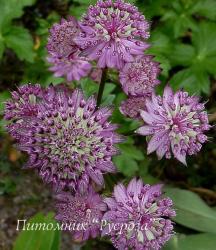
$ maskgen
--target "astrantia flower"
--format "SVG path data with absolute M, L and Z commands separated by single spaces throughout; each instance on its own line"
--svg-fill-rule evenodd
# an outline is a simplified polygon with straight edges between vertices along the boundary
M 115 168 L 110 158 L 118 152 L 114 145 L 122 140 L 114 131 L 118 127 L 107 121 L 112 113 L 111 109 L 106 107 L 96 110 L 96 100 L 92 97 L 85 101 L 81 90 L 76 90 L 72 93 L 71 91 L 56 87 L 49 87 L 44 93 L 42 100 L 38 103 L 36 114 L 28 117 L 22 115 L 22 124 L 18 120 L 19 129 L 15 132 L 19 134 L 18 140 L 19 148 L 30 156 L 27 166 L 37 169 L 44 181 L 51 183 L 57 188 L 61 188 L 68 187 L 72 189 L 80 188 L 85 189 L 89 185 L 90 180 L 101 186 L 103 185 L 103 173 L 110 172 L 115 172 Z M 24 94 L 18 98 L 21 103 Z
M 40 101 L 43 96 L 43 91 L 40 85 L 38 84 L 33 85 L 31 84 L 27 84 L 29 85 L 24 85 L 19 87 L 17 91 L 13 91 L 12 94 L 12 98 L 10 101 L 6 102 L 4 115 L 4 119 L 5 119 L 11 122 L 8 126 L 8 129 L 13 137 L 14 137 L 18 140 L 20 136 L 18 132 L 19 128 L 21 127 L 24 120 L 25 119 L 27 119 L 31 117 L 35 117 L 38 111 L 38 101 L 39 99 Z
M 168 241 L 173 234 L 173 226 L 170 217 L 175 216 L 175 212 L 172 208 L 172 199 L 161 197 L 161 191 L 162 185 L 156 185 L 152 186 L 143 184 L 142 180 L 136 180 L 135 178 L 129 182 L 127 189 L 123 184 L 118 184 L 114 189 L 113 197 L 104 200 L 108 206 L 108 210 L 103 217 L 103 221 L 107 223 L 101 235 L 105 235 L 107 234 L 111 236 L 111 240 L 116 248 L 120 250 L 151 250 L 153 249 L 158 250 Z
M 75 38 L 75 42 L 84 50 L 83 52 L 87 55 L 89 59 L 98 61 L 98 67 L 104 68 L 107 67 L 119 69 L 123 67 L 125 62 L 130 62 L 134 60 L 134 56 L 143 54 L 143 52 L 148 46 L 146 42 L 144 42 L 149 36 L 149 25 L 144 16 L 138 11 L 137 7 L 134 6 L 121 0 L 111 1 L 113 0 L 103 1 L 99 0 L 96 5 L 90 6 L 86 14 L 83 18 L 80 24 L 81 30 L 82 32 Z
M 18 120 L 24 118 L 22 117 L 27 117 L 34 116 L 37 112 L 37 100 L 42 98 L 43 94 L 43 90 L 39 84 L 31 85 L 33 84 L 29 84 L 18 87 L 17 91 L 13 91 L 11 94 L 13 99 L 7 102 L 6 101 L 5 113 L 5 117 L 3 117 L 7 120 Z
M 158 63 L 152 60 L 152 56 L 146 55 L 142 56 L 138 56 L 135 61 L 130 63 L 126 63 L 122 70 L 120 71 L 119 78 L 124 91 L 127 95 L 134 96 L 142 96 L 147 94 L 152 93 L 156 85 L 158 85 L 160 82 L 157 78 L 160 72 L 159 65 Z
M 76 45 L 74 41 L 74 37 L 80 32 L 78 24 L 74 17 L 69 17 L 68 20 L 62 19 L 60 23 L 61 24 L 54 24 L 50 30 L 50 36 L 48 37 L 48 41 L 47 48 L 50 55 L 56 56 L 60 58 L 65 57 L 67 57 L 78 50 L 78 46 Z
M 140 112 L 140 110 L 145 110 L 145 102 L 146 98 L 145 96 L 143 97 L 130 97 L 121 103 L 120 110 L 121 113 L 126 116 L 130 118 L 137 119 L 141 119 Z
M 80 51 L 78 46 L 74 42 L 74 37 L 80 32 L 79 27 L 77 22 L 74 17 L 69 17 L 68 21 L 64 19 L 61 20 L 60 24 L 54 24 L 50 31 L 50 35 L 48 39 L 48 43 L 47 47 L 49 55 L 47 59 L 53 66 L 49 69 L 54 72 L 56 77 L 66 76 L 68 81 L 79 80 L 83 77 L 87 76 L 91 69 L 91 65 L 85 58 L 80 56 L 81 51 Z
M 52 71 L 56 77 L 60 77 L 65 76 L 69 82 L 75 80 L 79 81 L 82 77 L 86 77 L 89 74 L 92 67 L 92 65 L 84 58 L 79 56 L 80 52 L 77 52 L 73 54 L 70 54 L 70 56 L 61 58 L 53 56 L 47 58 L 48 62 L 49 62 L 54 65 L 49 68 Z
M 90 187 L 88 191 L 84 193 L 76 192 L 74 197 L 69 193 L 61 193 L 57 195 L 57 203 L 56 201 L 57 214 L 55 218 L 59 221 L 64 225 L 66 229 L 70 231 L 73 237 L 73 240 L 77 242 L 82 242 L 88 240 L 89 238 L 93 238 L 97 237 L 100 233 L 100 222 L 104 213 L 107 209 L 106 205 L 103 201 L 99 194 L 95 193 Z
M 204 110 L 204 104 L 199 103 L 199 98 L 195 96 L 189 96 L 187 92 L 178 91 L 174 94 L 171 88 L 167 86 L 164 91 L 163 97 L 157 96 L 153 94 L 151 99 L 146 100 L 146 106 L 147 110 L 140 113 L 142 118 L 146 124 L 142 127 L 138 129 L 137 133 L 147 136 L 147 135 L 152 136 L 148 144 L 148 155 L 155 150 L 160 160 L 165 154 L 165 158 L 171 158 L 171 152 L 175 155 L 173 156 L 186 165 L 186 155 L 193 155 L 200 151 L 203 143 L 207 141 L 207 136 L 203 133 L 210 129 L 207 113 Z

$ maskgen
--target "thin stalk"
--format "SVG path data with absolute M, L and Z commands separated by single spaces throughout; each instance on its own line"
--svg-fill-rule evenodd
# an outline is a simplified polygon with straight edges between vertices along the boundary
M 107 73 L 107 68 L 104 68 L 102 72 L 102 75 L 100 84 L 98 93 L 97 98 L 97 108 L 100 106 L 102 99 L 104 89 L 106 81 Z

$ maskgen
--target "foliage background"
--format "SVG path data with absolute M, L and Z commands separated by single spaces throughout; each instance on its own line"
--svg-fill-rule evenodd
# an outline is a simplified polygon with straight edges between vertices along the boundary
M 209 135 L 209 143 L 205 145 L 199 155 L 188 159 L 188 168 L 173 160 L 165 160 L 157 161 L 155 155 L 146 156 L 146 143 L 145 138 L 131 135 L 131 131 L 138 126 L 137 122 L 124 118 L 116 107 L 113 116 L 113 121 L 120 124 L 119 132 L 130 135 L 125 143 L 119 146 L 123 153 L 114 159 L 119 171 L 118 175 L 106 177 L 106 192 L 110 192 L 114 184 L 120 180 L 127 181 L 134 175 L 139 176 L 147 183 L 161 182 L 165 184 L 165 191 L 174 200 L 177 211 L 175 228 L 177 233 L 164 249 L 169 250 L 214 250 L 216 243 L 216 148 L 215 131 L 214 126 Z M 151 47 L 148 52 L 155 55 L 155 60 L 161 63 L 162 72 L 160 79 L 162 83 L 158 88 L 159 93 L 168 81 L 174 89 L 183 88 L 193 94 L 201 95 L 203 101 L 207 100 L 207 106 L 211 123 L 215 122 L 216 116 L 216 0 L 139 0 L 133 1 L 151 22 Z M 42 84 L 47 87 L 50 83 L 57 84 L 62 82 L 66 83 L 63 78 L 55 78 L 48 70 L 48 65 L 46 61 L 46 46 L 48 31 L 52 24 L 59 21 L 61 16 L 73 15 L 79 18 L 89 5 L 97 1 L 90 0 L 0 0 L 0 106 L 1 118 L 4 104 L 9 97 L 9 91 L 15 89 L 18 85 L 29 82 Z M 25 161 L 25 157 L 13 147 L 12 139 L 6 133 L 4 127 L 4 121 L 1 119 L 0 130 L 0 249 L 31 250 L 41 250 L 74 249 L 69 234 L 54 231 L 44 232 L 16 232 L 17 219 L 30 218 L 34 222 L 53 221 L 53 206 L 50 191 L 32 171 L 22 170 L 22 166 Z M 119 86 L 116 74 L 111 72 L 107 82 L 103 100 L 103 104 L 109 104 L 114 103 L 117 107 L 125 97 Z M 108 241 L 98 239 L 88 243 L 83 249 L 113 249 Z M 97 92 L 98 85 L 88 79 L 84 79 L 79 83 L 87 96 Z

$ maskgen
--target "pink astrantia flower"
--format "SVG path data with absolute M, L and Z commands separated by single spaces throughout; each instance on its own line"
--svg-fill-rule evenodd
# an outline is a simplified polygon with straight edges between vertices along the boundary
M 180 90 L 174 93 L 170 87 L 166 86 L 164 93 L 162 98 L 153 94 L 152 97 L 146 100 L 146 106 L 147 110 L 140 113 L 142 118 L 146 124 L 137 130 L 137 133 L 146 136 L 152 136 L 148 144 L 148 155 L 155 150 L 159 159 L 160 159 L 165 155 L 166 158 L 171 158 L 171 151 L 175 158 L 186 165 L 186 155 L 193 155 L 200 151 L 203 143 L 207 141 L 207 136 L 203 133 L 210 129 L 207 113 L 204 110 L 204 104 L 199 103 L 199 98 L 195 96 L 189 96 L 188 93 Z
M 31 117 L 35 117 L 38 111 L 38 102 L 43 96 L 43 90 L 39 84 L 31 85 L 33 84 L 27 84 L 22 86 L 21 86 L 16 90 L 18 91 L 14 91 L 10 94 L 12 95 L 12 99 L 6 102 L 5 106 L 4 115 L 4 119 L 11 122 L 7 125 L 7 128 L 10 134 L 17 140 L 19 140 L 22 136 L 18 131 L 22 128 L 22 124 L 26 122 L 24 121 L 31 118 Z
M 6 104 L 5 117 L 10 121 L 8 131 L 17 141 L 19 149 L 25 152 L 29 155 L 29 160 L 25 167 L 36 169 L 39 174 L 45 182 L 50 183 L 56 189 L 61 189 L 68 188 L 73 190 L 78 188 L 84 190 L 93 183 L 101 187 L 104 184 L 103 173 L 111 172 L 115 172 L 115 167 L 112 161 L 112 156 L 119 152 L 114 145 L 123 139 L 115 133 L 116 125 L 110 123 L 108 120 L 112 113 L 111 109 L 107 107 L 96 109 L 96 101 L 93 96 L 86 100 L 79 89 L 72 91 L 65 87 L 50 87 L 42 91 L 40 98 L 36 98 L 39 93 L 40 88 L 30 92 L 28 87 L 21 89 L 29 92 L 19 90 L 12 93 L 12 100 Z
M 48 62 L 49 62 L 54 65 L 48 69 L 55 73 L 53 74 L 57 77 L 67 76 L 66 77 L 69 82 L 75 80 L 79 81 L 82 77 L 85 77 L 90 73 L 92 66 L 85 58 L 79 56 L 80 52 L 79 51 L 73 54 L 70 54 L 70 56 L 61 58 L 53 56 L 47 58 Z
M 66 57 L 75 52 L 79 49 L 77 45 L 76 45 L 74 41 L 74 37 L 80 32 L 77 20 L 73 17 L 69 17 L 68 20 L 62 19 L 61 18 L 60 24 L 54 24 L 50 30 L 50 35 L 48 39 L 47 49 L 50 55 L 61 57 Z
M 93 238 L 97 237 L 100 233 L 100 222 L 104 213 L 107 209 L 106 205 L 103 201 L 99 194 L 95 193 L 92 188 L 88 188 L 88 192 L 82 193 L 77 191 L 74 196 L 70 193 L 63 192 L 59 193 L 56 197 L 57 199 L 56 204 L 57 214 L 55 218 L 65 226 L 65 230 L 69 230 L 72 235 L 74 241 L 79 242 L 83 242 L 89 239 L 89 238 Z
M 144 96 L 142 97 L 130 97 L 121 103 L 120 110 L 121 113 L 126 116 L 133 119 L 141 119 L 140 112 L 140 110 L 145 110 L 145 103 L 146 97 Z
M 13 120 L 13 122 L 17 121 L 21 122 L 22 117 L 29 117 L 34 116 L 37 112 L 38 108 L 37 103 L 38 99 L 41 99 L 43 95 L 43 90 L 39 84 L 32 85 L 31 83 L 18 87 L 17 91 L 13 91 L 11 94 L 12 98 L 10 101 L 6 102 L 4 118 L 7 120 Z M 22 99 L 20 98 L 22 95 Z
M 150 93 L 154 90 L 155 86 L 159 84 L 160 82 L 157 78 L 160 72 L 159 64 L 158 63 L 153 61 L 152 59 L 153 57 L 149 55 L 144 55 L 142 56 L 138 56 L 134 62 L 126 63 L 122 70 L 120 72 L 119 76 L 120 82 L 124 91 L 127 95 L 134 96 L 142 96 Z
M 77 21 L 72 16 L 68 20 L 62 19 L 60 24 L 54 24 L 50 31 L 50 35 L 48 39 L 48 43 L 47 48 L 49 55 L 47 59 L 53 66 L 49 69 L 54 72 L 55 77 L 60 77 L 65 76 L 68 81 L 79 80 L 83 77 L 87 76 L 90 72 L 92 66 L 84 57 L 80 56 L 81 51 L 74 41 L 74 38 L 80 31 Z
M 90 7 L 80 23 L 81 31 L 80 35 L 75 38 L 75 42 L 84 50 L 83 53 L 88 56 L 89 59 L 98 61 L 98 67 L 103 68 L 107 67 L 119 69 L 123 67 L 125 62 L 130 62 L 134 60 L 134 56 L 138 55 L 142 55 L 144 50 L 149 47 L 145 41 L 149 36 L 149 25 L 144 16 L 138 11 L 137 7 L 134 6 L 121 0 L 112 1 L 112 0 L 103 1 L 99 0 L 96 5 Z
M 151 249 L 159 250 L 170 238 L 173 234 L 173 226 L 170 217 L 175 216 L 175 212 L 172 208 L 172 199 L 161 197 L 162 193 L 161 192 L 162 185 L 156 185 L 152 186 L 143 184 L 142 180 L 137 180 L 133 178 L 126 188 L 122 183 L 115 186 L 113 196 L 112 198 L 105 198 L 104 200 L 108 207 L 108 211 L 103 215 L 103 221 L 107 221 L 101 235 L 109 235 L 115 247 L 120 250 L 130 249 L 137 250 L 153 250 Z M 110 231 L 111 225 L 116 225 Z

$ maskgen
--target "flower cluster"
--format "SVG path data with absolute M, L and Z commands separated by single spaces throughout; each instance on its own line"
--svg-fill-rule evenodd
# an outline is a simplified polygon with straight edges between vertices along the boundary
M 69 16 L 68 20 L 62 19 L 60 24 L 55 24 L 50 30 L 50 35 L 48 39 L 48 43 L 47 47 L 49 55 L 47 59 L 53 66 L 49 69 L 54 72 L 56 77 L 66 76 L 68 81 L 79 80 L 83 77 L 87 76 L 90 72 L 92 67 L 86 58 L 80 55 L 81 51 L 74 41 L 75 36 L 78 35 L 80 31 L 78 23 L 75 18 Z
M 152 56 L 146 55 L 142 56 L 138 56 L 135 60 L 135 61 L 130 63 L 126 63 L 122 70 L 120 71 L 119 78 L 120 78 L 120 82 L 125 93 L 130 96 L 140 97 L 150 95 L 153 91 L 155 86 L 159 84 L 160 82 L 157 78 L 159 74 L 160 70 L 158 66 L 159 64 L 153 61 L 152 60 Z
M 126 116 L 130 118 L 137 119 L 141 119 L 140 112 L 140 110 L 145 110 L 146 107 L 145 104 L 146 97 L 144 96 L 140 97 L 130 97 L 125 100 L 121 103 L 120 110 L 121 113 Z
M 56 204 L 57 214 L 55 218 L 64 225 L 69 225 L 65 230 L 69 230 L 72 235 L 74 241 L 78 242 L 82 242 L 87 240 L 90 238 L 94 238 L 100 235 L 100 222 L 102 218 L 104 213 L 107 209 L 106 205 L 103 201 L 99 194 L 95 193 L 95 192 L 91 187 L 84 193 L 77 191 L 74 196 L 67 192 L 62 192 L 56 195 L 56 200 L 57 198 Z
M 164 155 L 167 159 L 171 157 L 171 152 L 173 153 L 174 157 L 186 165 L 186 155 L 193 155 L 200 151 L 203 143 L 207 141 L 207 136 L 203 133 L 210 129 L 207 113 L 204 111 L 205 105 L 199 102 L 199 98 L 195 96 L 189 96 L 187 92 L 182 91 L 178 91 L 174 94 L 171 88 L 167 85 L 164 91 L 163 97 L 157 96 L 154 93 L 150 98 L 146 100 L 146 110 L 141 110 L 140 114 L 143 120 L 146 124 L 137 130 L 137 133 L 147 136 L 151 136 L 151 139 L 148 144 L 148 153 L 150 154 L 155 150 L 159 159 L 161 159 Z
M 79 188 L 86 189 L 91 181 L 103 187 L 103 173 L 110 172 L 115 172 L 115 167 L 112 162 L 112 156 L 118 152 L 114 145 L 121 141 L 121 137 L 115 134 L 116 125 L 111 124 L 108 119 L 112 113 L 111 109 L 105 107 L 96 110 L 96 100 L 91 96 L 87 101 L 83 96 L 82 92 L 78 90 L 71 91 L 66 88 L 57 88 L 51 87 L 43 90 L 37 86 L 35 88 L 30 85 L 20 88 L 17 92 L 13 92 L 13 101 L 9 101 L 6 105 L 5 117 L 13 121 L 8 128 L 11 135 L 15 133 L 19 148 L 30 156 L 27 166 L 37 169 L 39 173 L 45 182 L 51 183 L 56 187 L 62 189 L 66 187 L 74 189 L 78 186 Z M 36 93 L 41 95 L 40 101 L 36 102 Z M 23 93 L 22 89 L 30 90 L 28 93 Z M 17 111 L 13 109 L 17 106 Z
M 19 132 L 25 122 L 29 119 L 36 116 L 38 112 L 38 102 L 43 96 L 43 91 L 40 85 L 38 84 L 33 85 L 29 84 L 28 85 L 24 85 L 18 88 L 18 90 L 12 92 L 12 99 L 5 103 L 5 108 L 4 119 L 10 121 L 10 122 L 7 127 L 11 135 L 18 141 L 22 138 L 22 134 Z
M 155 86 L 156 86 L 161 82 L 157 79 L 160 72 L 159 63 L 152 61 L 153 57 L 149 55 L 144 55 L 140 56 L 137 56 L 133 62 L 126 63 L 123 68 L 120 72 L 119 77 L 120 82 L 124 91 L 128 96 L 127 100 L 122 102 L 120 109 L 121 113 L 126 116 L 131 118 L 140 119 L 140 109 L 145 109 L 145 102 L 146 98 L 150 96 L 154 91 Z
M 175 212 L 172 208 L 173 204 L 171 198 L 161 198 L 161 191 L 162 185 L 158 184 L 153 186 L 143 184 L 142 180 L 137 180 L 135 178 L 130 181 L 127 188 L 122 184 L 118 184 L 114 189 L 113 197 L 104 200 L 108 207 L 108 211 L 104 214 L 103 219 L 107 220 L 111 223 L 124 223 L 124 227 L 121 228 L 121 232 L 113 230 L 109 230 L 108 224 L 103 230 L 103 235 L 110 234 L 112 242 L 117 249 L 121 249 L 148 250 L 153 249 L 158 250 L 168 241 L 173 234 L 173 226 L 170 217 L 175 217 Z
M 145 41 L 149 36 L 149 25 L 144 16 L 140 13 L 136 7 L 121 0 L 111 1 L 113 0 L 103 1 L 99 0 L 95 6 L 90 6 L 87 12 L 80 23 L 81 33 L 74 39 L 77 45 L 82 48 L 84 54 L 91 60 L 96 60 L 98 67 L 103 68 L 107 67 L 120 69 L 124 66 L 125 62 L 132 62 L 137 55 L 142 55 L 144 50 L 150 46 Z

